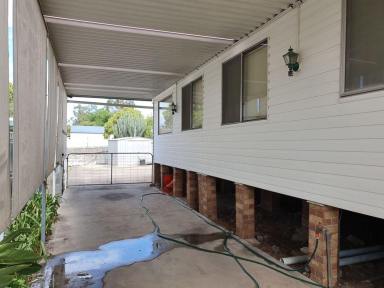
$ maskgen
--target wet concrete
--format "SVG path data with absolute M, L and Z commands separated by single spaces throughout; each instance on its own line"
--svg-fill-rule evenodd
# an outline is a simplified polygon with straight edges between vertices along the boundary
M 236 287 L 254 287 L 252 283 L 231 258 L 219 255 L 206 253 L 185 247 L 175 246 L 157 253 L 152 241 L 149 250 L 138 251 L 140 245 L 132 244 L 132 240 L 148 236 L 153 230 L 153 225 L 143 212 L 139 204 L 140 196 L 144 193 L 158 192 L 159 190 L 143 185 L 77 187 L 66 190 L 59 212 L 59 220 L 55 225 L 53 234 L 49 243 L 49 252 L 55 255 L 61 254 L 57 261 L 57 268 L 54 272 L 55 278 L 60 283 L 56 287 L 103 287 L 167 288 Z M 208 225 L 189 211 L 175 203 L 172 199 L 163 196 L 155 195 L 145 198 L 145 204 L 150 210 L 153 217 L 161 228 L 161 232 L 208 249 L 222 249 L 223 235 L 216 229 Z M 243 264 L 259 282 L 262 288 L 272 287 L 297 288 L 308 286 L 261 266 L 249 263 Z M 101 247 L 112 247 L 118 243 L 127 243 L 131 243 L 131 248 L 119 244 L 116 254 L 133 253 L 135 257 L 124 256 L 117 261 L 111 261 L 105 257 L 101 257 L 104 261 L 101 265 L 88 256 L 92 255 L 96 257 L 101 253 L 109 253 Z M 231 240 L 229 244 L 231 250 L 240 256 L 251 257 L 250 253 Z M 71 251 L 85 251 L 78 254 Z M 120 196 L 109 196 L 117 193 Z M 82 263 L 81 265 L 70 263 Z
M 100 196 L 101 198 L 112 201 L 118 201 L 124 199 L 128 199 L 134 196 L 126 193 L 111 193 L 109 194 L 108 194 Z
M 175 245 L 158 237 L 156 233 L 152 233 L 138 238 L 115 241 L 100 246 L 97 250 L 91 251 L 82 251 L 66 253 L 54 257 L 46 263 L 44 275 L 45 280 L 44 287 L 49 288 L 50 286 L 59 287 L 70 287 L 75 288 L 86 287 L 99 288 L 103 287 L 103 279 L 107 272 L 123 266 L 128 266 L 138 262 L 147 261 L 154 259 L 163 253 L 173 248 Z

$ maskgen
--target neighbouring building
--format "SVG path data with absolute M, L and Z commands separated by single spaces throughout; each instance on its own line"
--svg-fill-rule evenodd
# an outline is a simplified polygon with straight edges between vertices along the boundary
M 122 166 L 129 165 L 137 165 L 152 164 L 153 150 L 153 140 L 148 138 L 140 137 L 123 137 L 125 138 L 108 139 L 108 152 L 116 154 L 114 158 L 114 165 Z
M 108 147 L 108 140 L 104 138 L 104 127 L 98 126 L 79 126 L 75 125 L 71 127 L 71 132 L 67 142 L 67 147 L 71 149 L 72 148 L 97 148 L 104 147 L 104 148 Z

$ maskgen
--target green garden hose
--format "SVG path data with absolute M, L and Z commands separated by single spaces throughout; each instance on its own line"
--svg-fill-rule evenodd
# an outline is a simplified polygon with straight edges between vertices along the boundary
M 197 212 L 178 199 L 167 194 L 156 192 L 143 194 L 140 199 L 140 207 L 145 210 L 145 215 L 150 219 L 154 227 L 154 232 L 161 238 L 174 243 L 207 253 L 221 255 L 233 258 L 242 270 L 252 281 L 255 288 L 259 288 L 260 286 L 256 279 L 247 271 L 240 261 L 242 261 L 257 264 L 296 280 L 313 286 L 325 288 L 323 285 L 293 275 L 289 272 L 294 272 L 298 270 L 296 269 L 287 268 L 274 262 L 251 248 L 232 233 L 214 223 Z M 149 209 L 143 204 L 144 198 L 153 195 L 159 195 L 168 197 L 172 199 L 177 203 L 190 211 L 210 226 L 217 229 L 223 233 L 223 244 L 225 252 L 218 251 L 205 248 L 174 238 L 169 235 L 161 233 L 159 226 L 152 216 Z M 250 252 L 256 256 L 261 258 L 266 262 L 263 262 L 240 256 L 233 253 L 227 245 L 228 240 L 234 240 Z M 311 261 L 319 244 L 317 240 L 315 247 L 315 249 L 310 258 Z

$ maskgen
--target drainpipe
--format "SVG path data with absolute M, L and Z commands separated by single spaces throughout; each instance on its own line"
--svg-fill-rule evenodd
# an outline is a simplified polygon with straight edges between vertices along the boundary
M 355 249 L 347 250 L 340 251 L 339 257 L 340 255 L 339 266 L 342 267 L 347 266 L 355 264 L 368 262 L 381 259 L 384 259 L 384 246 L 379 246 L 375 246 L 364 248 Z M 302 256 L 297 256 L 281 258 L 280 261 L 287 265 L 303 264 L 307 262 L 309 258 L 307 255 L 300 255 Z
M 327 259 L 327 287 L 330 287 L 330 284 L 333 283 L 332 280 L 333 277 L 332 273 L 332 269 L 331 250 L 331 235 L 327 229 L 323 229 L 323 234 L 325 238 L 326 251 Z
M 368 262 L 384 258 L 384 251 L 379 251 L 381 252 L 376 252 L 367 254 L 357 255 L 352 257 L 348 257 L 340 259 L 340 263 L 339 264 L 341 267 L 359 263 Z

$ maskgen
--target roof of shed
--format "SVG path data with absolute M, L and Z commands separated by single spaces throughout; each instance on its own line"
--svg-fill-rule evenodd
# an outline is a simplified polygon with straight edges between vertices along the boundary
M 203 63 L 253 30 L 259 27 L 297 1 L 295 0 L 207 0 L 202 1 L 180 0 L 65 0 L 40 0 L 56 55 L 68 95 L 135 99 L 149 100 Z
M 71 133 L 91 134 L 103 134 L 104 132 L 104 127 L 98 126 L 87 126 L 75 125 L 71 127 Z

